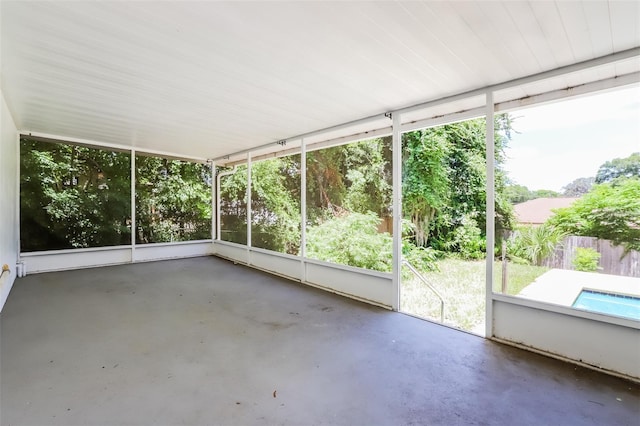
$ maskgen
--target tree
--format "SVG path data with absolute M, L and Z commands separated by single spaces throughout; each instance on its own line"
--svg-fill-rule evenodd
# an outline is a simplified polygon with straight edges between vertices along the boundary
M 591 177 L 582 177 L 575 180 L 563 187 L 563 195 L 566 197 L 579 197 L 589 192 L 594 184 L 595 178 Z
M 391 217 L 391 139 L 386 137 L 372 139 L 310 152 L 307 155 L 307 211 L 308 221 L 314 224 L 333 217 L 350 212 L 366 213 L 370 210 L 383 219 Z
M 640 152 L 636 152 L 625 158 L 618 158 L 608 161 L 601 165 L 597 172 L 595 179 L 595 183 L 603 183 L 610 182 L 617 178 L 624 177 L 630 178 L 633 177 L 640 177 Z
M 251 213 L 252 246 L 296 255 L 299 251 L 301 215 L 300 206 L 300 154 L 281 158 L 274 158 L 252 163 L 251 173 L 252 179 Z M 247 174 L 247 165 L 239 165 L 235 173 L 221 179 L 220 196 L 221 239 L 241 244 L 247 244 L 247 200 L 246 196 Z
M 46 142 L 26 137 L 21 139 L 21 250 L 28 251 L 109 246 L 131 244 L 131 153 L 64 143 Z M 210 238 L 211 222 L 210 168 L 204 164 L 140 155 L 136 157 L 136 195 L 137 241 L 141 243 Z
M 432 222 L 437 212 L 443 210 L 449 200 L 450 194 L 450 170 L 447 161 L 450 147 L 443 127 L 433 129 L 422 130 L 405 134 L 403 138 L 403 179 L 402 183 L 403 197 L 403 213 L 414 225 L 413 230 L 416 245 L 421 247 L 427 245 L 428 238 L 433 228 Z
M 136 220 L 137 224 L 136 243 L 183 241 L 211 238 L 211 175 L 210 168 L 204 164 L 145 155 L 137 155 L 136 160 Z
M 301 236 L 300 228 L 301 222 L 300 197 L 300 154 L 281 158 L 276 158 L 257 162 L 252 165 L 252 197 L 251 201 L 252 239 L 252 246 L 296 255 L 299 251 Z
M 506 186 L 504 194 L 505 198 L 511 203 L 516 204 L 524 202 L 529 200 L 533 198 L 531 191 L 527 187 L 522 185 L 513 184 Z
M 543 198 L 555 198 L 560 196 L 560 193 L 557 192 L 552 190 L 544 189 L 540 189 L 542 190 L 536 190 L 532 192 L 532 199 Z
M 32 251 L 107 246 L 129 244 L 131 240 L 130 221 L 131 209 L 130 154 L 69 144 L 47 142 L 23 137 L 20 142 L 21 177 L 20 182 L 20 206 L 21 250 Z
M 343 148 L 346 172 L 346 192 L 344 198 L 344 207 L 350 211 L 362 213 L 375 212 L 381 220 L 392 216 L 392 188 L 391 137 L 372 139 L 344 146 Z
M 557 192 L 552 190 L 544 189 L 539 190 L 531 191 L 525 186 L 521 185 L 508 185 L 505 189 L 504 194 L 505 198 L 511 203 L 516 204 L 524 202 L 530 200 L 540 198 L 554 198 L 561 195 Z
M 550 225 L 555 226 L 567 233 L 575 235 L 588 236 L 610 240 L 615 244 L 622 245 L 628 250 L 640 250 L 640 178 L 619 179 L 612 182 L 595 185 L 591 191 L 568 208 L 558 209 L 548 221 Z
M 247 199 L 246 195 L 247 191 L 247 165 L 238 165 L 236 170 L 233 174 L 220 178 L 220 222 L 221 235 L 217 236 L 222 240 L 243 244 L 247 244 Z M 230 170 L 219 168 L 217 170 L 218 173 Z
M 403 142 L 403 213 L 414 224 L 416 245 L 432 247 L 439 250 L 462 252 L 459 241 L 468 241 L 468 237 L 476 234 L 475 228 L 480 230 L 479 238 L 484 240 L 486 218 L 485 213 L 486 196 L 485 119 L 476 119 L 413 132 L 405 135 Z M 511 118 L 507 115 L 496 116 L 495 150 L 496 154 L 495 190 L 496 198 L 496 227 L 498 231 L 512 226 L 513 216 L 512 206 L 505 195 L 506 176 L 501 167 L 504 161 L 504 148 L 508 142 L 511 130 Z M 461 238 L 459 227 L 466 227 L 465 238 Z M 483 246 L 484 242 L 478 241 L 471 246 Z
M 485 123 L 483 118 L 405 134 L 403 138 L 403 212 L 412 223 L 412 241 L 423 247 L 431 246 L 439 250 L 454 251 L 474 257 L 481 255 L 485 247 L 485 210 L 486 198 Z M 355 214 L 368 215 L 372 213 L 379 218 L 377 231 L 390 230 L 391 204 L 391 140 L 388 136 L 307 152 L 307 227 L 314 227 Z M 274 164 L 269 171 L 261 169 L 263 162 L 255 162 L 252 169 L 253 203 L 264 203 L 258 210 L 253 206 L 253 239 L 263 240 L 259 234 L 275 239 L 299 231 L 286 223 L 299 222 L 299 217 L 294 220 L 278 221 L 285 217 L 294 218 L 283 211 L 298 212 L 299 207 L 293 203 L 298 199 L 299 180 L 295 180 L 298 190 L 281 183 L 277 175 L 286 175 L 285 170 Z M 224 178 L 221 188 L 221 211 L 224 239 L 241 243 L 246 243 L 246 203 L 245 199 L 246 175 L 240 169 L 235 175 Z M 496 226 L 498 230 L 511 226 L 513 214 L 511 205 L 505 196 L 506 177 L 501 167 L 511 124 L 509 115 L 496 116 Z M 278 210 L 278 203 L 284 203 L 284 210 Z

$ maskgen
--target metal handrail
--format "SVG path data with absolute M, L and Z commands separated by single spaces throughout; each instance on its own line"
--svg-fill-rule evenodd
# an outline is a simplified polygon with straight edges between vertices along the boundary
M 405 259 L 403 259 L 401 264 L 408 266 L 415 276 L 419 278 L 429 289 L 431 289 L 440 300 L 441 304 L 440 315 L 442 324 L 444 321 L 444 313 L 445 303 L 443 298 L 439 292 L 422 276 L 412 264 Z

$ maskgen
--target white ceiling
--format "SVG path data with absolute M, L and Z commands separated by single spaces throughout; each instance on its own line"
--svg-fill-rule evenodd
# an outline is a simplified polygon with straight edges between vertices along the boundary
M 109 143 L 202 158 L 211 158 L 438 98 L 492 85 L 640 46 L 640 1 L 350 2 L 17 2 L 4 0 L 0 3 L 2 92 L 20 130 Z

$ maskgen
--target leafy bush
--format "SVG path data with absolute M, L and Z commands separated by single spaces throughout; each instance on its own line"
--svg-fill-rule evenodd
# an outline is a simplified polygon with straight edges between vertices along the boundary
M 617 245 L 622 245 L 627 250 L 640 250 L 640 177 L 628 178 L 620 177 L 610 182 L 594 186 L 590 192 L 577 201 L 570 207 L 556 210 L 555 215 L 550 218 L 547 223 L 573 235 L 587 236 L 610 240 Z
M 402 222 L 402 253 L 403 259 L 407 260 L 413 266 L 421 272 L 439 270 L 436 262 L 438 258 L 442 257 L 442 253 L 437 251 L 430 247 L 426 247 L 416 246 L 413 241 L 415 226 L 417 226 L 410 221 L 405 219 Z M 407 279 L 409 277 L 403 277 L 403 279 Z
M 485 258 L 486 250 L 486 240 L 482 235 L 481 231 L 477 224 L 476 220 L 469 214 L 467 214 L 462 217 L 461 225 L 454 230 L 453 239 L 448 246 L 455 251 L 461 258 L 469 260 L 477 260 Z
M 580 248 L 580 247 L 576 249 L 575 256 L 573 260 L 573 265 L 576 271 L 592 272 L 596 271 L 598 267 L 598 263 L 601 256 L 599 252 L 592 248 Z
M 566 235 L 562 230 L 549 225 L 545 224 L 537 227 L 528 226 L 517 229 L 510 238 L 507 247 L 507 252 L 510 258 L 515 259 L 519 258 L 528 260 L 532 265 L 540 265 L 543 260 L 554 253 L 555 249 L 559 246 Z
M 393 240 L 389 233 L 378 233 L 378 227 L 380 220 L 374 213 L 370 212 L 366 214 L 352 213 L 331 219 L 319 225 L 310 227 L 307 232 L 307 244 L 306 248 L 308 257 L 335 263 L 385 272 L 392 272 L 392 250 Z
M 310 227 L 307 232 L 307 256 L 313 258 L 345 265 L 386 272 L 392 272 L 392 256 L 393 238 L 388 232 L 378 233 L 379 218 L 374 212 L 368 212 L 367 214 L 353 213 L 328 220 L 319 225 Z M 437 269 L 436 261 L 439 253 L 431 248 L 417 247 L 412 243 L 410 230 L 413 225 L 408 221 L 403 221 L 402 256 L 420 271 L 431 271 Z

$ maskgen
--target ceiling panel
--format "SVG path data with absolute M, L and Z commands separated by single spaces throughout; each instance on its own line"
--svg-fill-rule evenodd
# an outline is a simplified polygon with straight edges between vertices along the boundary
M 566 1 L 567 2 L 557 2 L 556 4 L 560 18 L 564 27 L 565 33 L 576 61 L 582 61 L 590 58 L 594 56 L 594 52 L 591 40 L 591 36 L 589 31 L 589 27 L 584 10 L 583 3 Z
M 544 39 L 549 47 L 549 55 L 554 58 L 556 65 L 561 66 L 576 62 L 576 58 L 567 33 L 567 29 L 561 16 L 556 2 L 543 2 L 540 1 L 531 3 L 531 8 L 542 33 Z
M 609 1 L 401 2 L 110 2 L 29 2 L 1 0 L 1 89 L 18 127 L 22 130 L 201 158 L 213 158 L 370 116 L 382 116 L 386 112 L 640 46 L 639 2 Z M 631 68 L 623 66 L 602 70 L 602 79 Z
M 611 1 L 609 4 L 609 12 L 611 24 L 611 33 L 613 49 L 617 51 L 625 50 L 640 45 L 640 2 L 636 1 Z

